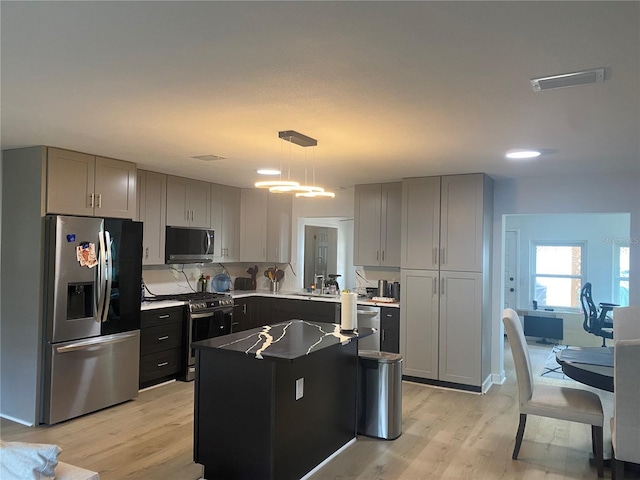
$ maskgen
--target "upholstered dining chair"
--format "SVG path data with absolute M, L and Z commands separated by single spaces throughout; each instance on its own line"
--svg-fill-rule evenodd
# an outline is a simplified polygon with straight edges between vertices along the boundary
M 637 372 L 640 364 L 640 339 L 620 340 L 614 342 L 614 415 L 611 421 L 611 427 L 612 449 L 614 461 L 612 467 L 612 477 L 616 480 L 623 480 L 625 462 L 640 463 L 640 408 L 637 403 L 640 395 L 640 377 Z
M 517 377 L 519 406 L 519 422 L 512 459 L 517 460 L 523 437 L 526 423 L 527 415 L 535 415 L 591 425 L 592 437 L 592 447 L 595 455 L 598 477 L 604 477 L 603 450 L 603 430 L 604 416 L 600 398 L 595 393 L 575 388 L 543 384 L 535 384 L 533 378 L 530 357 L 520 318 L 514 310 L 507 308 L 503 314 L 503 321 L 511 349 Z

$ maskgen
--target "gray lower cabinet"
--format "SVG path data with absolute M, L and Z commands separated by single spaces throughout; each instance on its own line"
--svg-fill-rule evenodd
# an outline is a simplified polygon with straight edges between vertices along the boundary
M 184 344 L 186 337 L 185 324 L 184 320 L 185 314 L 183 307 L 172 307 L 168 308 L 147 310 L 141 312 L 140 363 L 140 389 L 180 377 L 184 374 L 186 363 Z

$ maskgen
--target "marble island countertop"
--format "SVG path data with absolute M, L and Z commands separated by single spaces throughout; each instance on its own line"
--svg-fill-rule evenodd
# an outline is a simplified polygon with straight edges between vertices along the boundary
M 268 358 L 290 360 L 298 358 L 337 344 L 346 344 L 355 339 L 366 337 L 375 333 L 377 329 L 364 327 L 352 332 L 341 332 L 339 324 L 322 323 L 299 320 L 293 320 L 285 322 L 274 324 L 193 343 L 192 347 L 196 349 L 219 349 L 247 355 L 251 355 L 258 359 Z

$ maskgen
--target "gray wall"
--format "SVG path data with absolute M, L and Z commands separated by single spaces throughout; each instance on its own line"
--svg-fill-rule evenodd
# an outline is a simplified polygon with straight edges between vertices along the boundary
M 38 401 L 40 389 L 40 349 L 42 330 L 42 244 L 43 240 L 42 221 L 42 202 L 41 177 L 43 161 L 43 148 L 33 147 L 15 155 L 10 151 L 5 151 L 3 160 L 2 215 L 1 289 L 0 346 L 0 415 L 27 425 L 37 424 L 38 418 Z

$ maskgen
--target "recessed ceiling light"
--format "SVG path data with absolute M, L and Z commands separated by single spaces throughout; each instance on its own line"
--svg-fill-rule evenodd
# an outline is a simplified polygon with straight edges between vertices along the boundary
M 263 175 L 278 175 L 282 172 L 279 171 L 281 170 L 268 168 L 264 168 L 262 169 L 258 169 L 257 172 L 258 174 Z
M 505 157 L 511 159 L 528 159 L 535 158 L 541 155 L 541 152 L 536 150 L 514 149 L 515 150 L 510 150 L 506 152 Z

